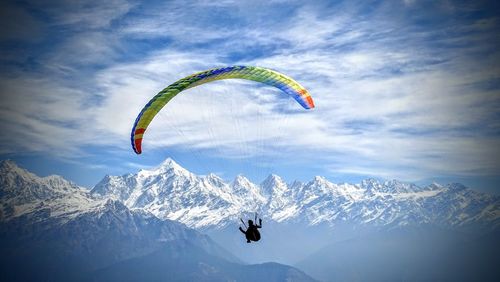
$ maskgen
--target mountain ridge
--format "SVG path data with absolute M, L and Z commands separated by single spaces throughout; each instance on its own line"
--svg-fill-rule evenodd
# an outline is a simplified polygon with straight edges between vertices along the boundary
M 205 176 L 195 175 L 169 158 L 156 167 L 118 176 L 107 175 L 89 191 L 57 176 L 41 178 L 34 187 L 23 187 L 24 179 L 32 179 L 35 175 L 20 168 L 11 161 L 3 161 L 0 165 L 1 172 L 0 183 L 16 183 L 21 189 L 17 195 L 11 191 L 2 191 L 4 198 L 0 206 L 0 220 L 31 211 L 43 204 L 43 195 L 33 194 L 33 191 L 44 189 L 54 194 L 56 199 L 51 205 L 51 212 L 65 215 L 96 207 L 109 198 L 121 201 L 124 205 L 133 210 L 142 210 L 150 213 L 159 218 L 174 220 L 193 228 L 202 229 L 219 228 L 236 223 L 243 214 L 257 212 L 268 220 L 286 224 L 303 223 L 311 226 L 320 225 L 334 226 L 348 222 L 355 225 L 370 226 L 400 226 L 424 224 L 437 224 L 455 228 L 470 225 L 480 225 L 495 229 L 500 226 L 500 202 L 499 197 L 478 192 L 457 183 L 442 185 L 435 183 L 422 187 L 409 183 L 392 180 L 382 182 L 374 179 L 367 179 L 358 184 L 341 183 L 336 185 L 320 175 L 305 183 L 295 181 L 287 184 L 279 175 L 272 174 L 259 184 L 254 184 L 242 175 L 238 175 L 232 182 L 226 183 L 223 179 L 212 173 Z M 23 201 L 31 204 L 14 208 L 16 204 Z M 57 185 L 48 190 L 46 189 L 51 181 Z M 72 191 L 71 201 L 67 198 L 68 191 Z M 75 202 L 75 195 L 82 198 Z
M 310 225 L 326 224 L 333 226 L 338 223 L 347 222 L 363 225 L 383 225 L 442 224 L 453 227 L 474 223 L 479 223 L 496 228 L 500 225 L 500 202 L 499 197 L 478 192 L 457 183 L 443 185 L 435 183 L 422 187 L 411 183 L 406 183 L 395 180 L 379 181 L 372 178 L 363 180 L 358 184 L 343 183 L 339 184 L 332 183 L 322 176 L 316 176 L 311 180 L 304 183 L 297 181 L 286 183 L 279 175 L 271 174 L 259 184 L 254 184 L 241 174 L 229 183 L 212 173 L 204 177 L 196 175 L 183 168 L 173 160 L 169 158 L 151 170 L 142 170 L 135 174 L 129 174 L 115 177 L 122 180 L 117 185 L 104 179 L 91 190 L 92 194 L 104 197 L 120 197 L 115 191 L 143 191 L 160 187 L 170 190 L 168 195 L 154 195 L 144 191 L 149 196 L 144 202 L 138 203 L 122 198 L 130 208 L 145 209 L 160 217 L 177 220 L 191 227 L 202 229 L 222 227 L 238 221 L 242 213 L 258 212 L 269 220 L 284 223 L 304 222 Z M 157 205 L 165 204 L 165 197 L 180 202 L 178 206 L 165 206 L 160 210 Z M 129 178 L 134 181 L 124 181 Z
M 58 176 L 39 177 L 21 168 L 11 161 L 0 163 L 0 249 L 2 253 L 0 260 L 0 277 L 6 281 L 142 281 L 151 274 L 159 280 L 170 279 L 184 281 L 190 277 L 203 281 L 216 280 L 222 277 L 229 281 L 246 277 L 264 277 L 274 275 L 271 281 L 316 281 L 294 267 L 281 264 L 267 265 L 248 265 L 218 244 L 209 236 L 176 221 L 159 218 L 145 209 L 130 209 L 125 203 L 114 197 L 94 197 L 90 192 Z M 148 268 L 149 272 L 137 267 L 131 275 L 130 270 L 135 266 L 129 262 L 136 262 Z M 161 257 L 164 261 L 153 261 Z M 111 175 L 105 179 L 114 179 Z M 110 272 L 114 280 L 109 279 Z M 147 176 L 147 171 L 140 174 Z

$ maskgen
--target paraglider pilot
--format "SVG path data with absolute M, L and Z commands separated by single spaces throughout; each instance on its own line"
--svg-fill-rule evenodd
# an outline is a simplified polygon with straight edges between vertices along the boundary
M 254 225 L 254 223 L 252 220 L 248 220 L 248 227 L 246 231 L 241 227 L 239 227 L 239 229 L 245 236 L 247 240 L 247 243 L 251 243 L 251 241 L 255 241 L 255 242 L 259 241 L 261 236 L 259 230 L 258 232 L 258 228 L 262 228 L 262 219 L 259 219 L 259 225 Z

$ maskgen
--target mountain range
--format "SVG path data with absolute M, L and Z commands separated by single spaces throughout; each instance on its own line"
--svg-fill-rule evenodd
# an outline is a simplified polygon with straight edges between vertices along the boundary
M 107 176 L 91 189 L 91 194 L 98 198 L 111 198 L 121 201 L 129 208 L 147 211 L 162 219 L 169 219 L 181 222 L 192 228 L 201 229 L 223 228 L 238 221 L 242 215 L 258 212 L 265 219 L 279 223 L 305 224 L 309 226 L 326 225 L 332 227 L 345 224 L 364 226 L 407 226 L 427 224 L 453 228 L 472 229 L 484 228 L 489 230 L 498 228 L 500 223 L 500 197 L 478 192 L 457 183 L 442 185 L 435 183 L 423 187 L 394 180 L 382 182 L 372 179 L 367 179 L 358 184 L 333 184 L 324 177 L 317 176 L 307 183 L 295 182 L 287 183 L 277 175 L 272 174 L 259 184 L 255 184 L 240 174 L 230 184 L 214 174 L 199 177 L 185 169 L 171 159 L 167 159 L 156 168 L 119 176 Z
M 357 184 L 344 183 L 336 184 L 329 181 L 324 177 L 317 176 L 305 183 L 295 181 L 288 183 L 277 175 L 270 175 L 260 184 L 253 183 L 240 174 L 230 183 L 213 174 L 198 176 L 185 169 L 171 159 L 167 159 L 157 167 L 121 176 L 107 176 L 90 190 L 96 198 L 111 198 L 121 201 L 130 208 L 150 212 L 160 218 L 175 220 L 205 233 L 243 259 L 250 262 L 276 261 L 296 266 L 316 278 L 324 281 L 369 280 L 432 280 L 433 275 L 442 280 L 458 281 L 461 276 L 473 280 L 481 273 L 485 280 L 494 280 L 498 276 L 493 263 L 500 244 L 495 235 L 499 234 L 500 214 L 500 197 L 479 192 L 458 183 L 443 184 L 433 183 L 424 187 L 395 180 L 383 181 L 367 179 Z M 242 238 L 237 229 L 240 219 L 253 218 L 256 211 L 264 220 L 261 242 L 251 248 L 241 244 Z M 401 271 L 390 267 L 397 262 L 401 264 Z M 378 270 L 371 266 L 381 266 Z M 384 254 L 393 254 L 386 258 Z
M 106 176 L 91 189 L 81 187 L 58 176 L 39 177 L 19 167 L 12 161 L 0 162 L 0 245 L 3 255 L 0 259 L 1 281 L 66 280 L 98 281 L 151 280 L 186 281 L 312 281 L 316 278 L 324 281 L 365 279 L 376 280 L 474 280 L 481 275 L 481 279 L 494 281 L 499 274 L 496 270 L 500 216 L 500 197 L 478 192 L 457 183 L 442 185 L 435 183 L 423 187 L 394 180 L 386 181 L 367 179 L 358 184 L 335 184 L 320 175 L 305 183 L 296 181 L 287 183 L 277 175 L 271 175 L 257 185 L 240 174 L 230 183 L 212 173 L 202 177 L 191 173 L 171 159 L 167 159 L 157 167 L 120 176 Z M 247 245 L 237 229 L 240 218 L 253 218 L 256 211 L 264 221 L 261 242 Z M 297 269 L 280 263 L 295 265 Z M 312 278 L 299 269 L 305 270 Z
M 143 281 L 147 280 L 174 281 L 250 281 L 261 280 L 265 277 L 271 277 L 270 281 L 315 281 L 298 269 L 277 263 L 248 265 L 215 242 L 208 236 L 175 221 L 159 218 L 145 210 L 128 208 L 120 201 L 109 198 L 96 198 L 88 190 L 57 176 L 39 177 L 19 167 L 13 161 L 2 161 L 0 165 L 0 249 L 3 253 L 0 257 L 0 281 Z M 142 269 L 133 268 L 139 265 L 146 266 Z

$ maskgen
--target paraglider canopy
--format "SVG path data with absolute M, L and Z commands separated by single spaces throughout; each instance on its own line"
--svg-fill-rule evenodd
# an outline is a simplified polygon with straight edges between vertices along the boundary
M 308 91 L 297 82 L 291 78 L 278 72 L 265 68 L 250 66 L 231 66 L 229 67 L 212 69 L 194 74 L 181 79 L 170 85 L 161 91 L 146 104 L 137 117 L 133 126 L 131 134 L 131 142 L 133 150 L 137 154 L 141 154 L 143 136 L 148 126 L 156 115 L 171 99 L 184 90 L 212 81 L 226 79 L 245 79 L 260 82 L 278 88 L 294 98 L 303 108 L 308 109 L 314 108 L 314 102 Z

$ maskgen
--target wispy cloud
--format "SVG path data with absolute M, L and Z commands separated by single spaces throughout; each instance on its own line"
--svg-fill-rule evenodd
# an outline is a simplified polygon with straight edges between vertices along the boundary
M 89 30 L 109 27 L 113 21 L 123 16 L 134 6 L 131 1 L 121 0 L 99 1 L 95 0 L 87 1 L 77 0 L 73 1 L 57 0 L 42 3 L 37 1 L 30 3 L 30 8 L 39 10 L 45 15 L 50 17 L 52 26 L 66 26 L 76 31 L 85 30 Z
M 230 64 L 260 65 L 282 71 L 300 81 L 313 95 L 318 108 L 306 112 L 277 90 L 260 87 L 256 83 L 233 81 L 212 83 L 189 90 L 175 98 L 153 122 L 147 132 L 144 146 L 152 152 L 166 147 L 194 151 L 200 154 L 234 159 L 264 156 L 308 168 L 312 176 L 319 167 L 335 173 L 416 180 L 446 175 L 469 176 L 496 175 L 500 166 L 499 109 L 499 78 L 498 19 L 495 15 L 474 16 L 469 13 L 482 7 L 454 4 L 433 4 L 432 10 L 420 1 L 380 1 L 368 5 L 364 2 L 314 3 L 286 2 L 260 3 L 254 7 L 241 2 L 209 2 L 187 1 L 141 5 L 119 1 L 102 5 L 56 4 L 37 8 L 52 19 L 47 25 L 73 31 L 68 37 L 54 39 L 53 47 L 35 56 L 42 65 L 25 72 L 13 67 L 15 75 L 0 76 L 4 104 L 0 107 L 3 124 L 2 152 L 57 150 L 62 157 L 69 158 L 94 154 L 85 147 L 113 146 L 118 152 L 129 151 L 129 132 L 136 115 L 154 94 L 176 80 L 197 71 Z M 135 167 L 135 163 L 129 162 L 124 166 Z

